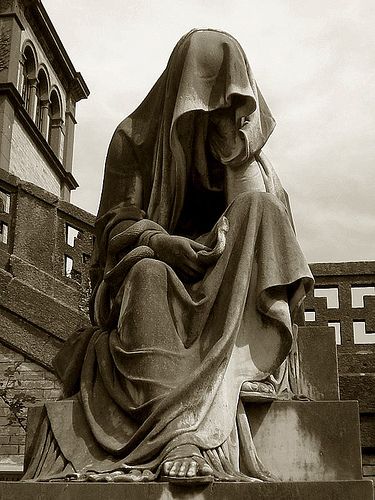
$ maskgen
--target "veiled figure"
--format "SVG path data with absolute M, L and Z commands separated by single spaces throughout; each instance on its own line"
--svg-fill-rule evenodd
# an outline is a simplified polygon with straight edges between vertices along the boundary
M 92 327 L 72 335 L 54 362 L 64 386 L 67 399 L 46 406 L 45 417 L 39 431 L 39 440 L 25 479 L 69 478 L 116 481 L 151 480 L 161 476 L 171 479 L 268 480 L 273 476 L 259 463 L 241 398 L 254 400 L 292 396 L 290 355 L 295 341 L 294 316 L 312 283 L 312 276 L 295 237 L 288 201 L 277 175 L 261 150 L 274 128 L 274 120 L 258 88 L 242 48 L 232 36 L 215 30 L 193 30 L 178 42 L 163 73 L 141 105 L 117 127 L 109 147 L 98 216 L 92 270 L 93 293 L 91 301 Z

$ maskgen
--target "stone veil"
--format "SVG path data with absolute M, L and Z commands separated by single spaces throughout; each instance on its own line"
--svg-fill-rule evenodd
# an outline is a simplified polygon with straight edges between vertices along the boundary
M 257 86 L 246 57 L 238 42 L 229 34 L 209 29 L 191 31 L 178 42 L 163 73 L 141 105 L 117 127 L 108 150 L 91 272 L 92 284 L 91 311 L 92 327 L 72 334 L 55 360 L 55 368 L 64 385 L 66 398 L 56 403 L 46 403 L 33 458 L 23 479 L 42 480 L 65 478 L 111 480 L 153 480 L 159 476 L 164 461 L 187 453 L 208 464 L 215 479 L 232 480 L 272 479 L 258 459 L 240 396 L 244 382 L 263 382 L 276 397 L 290 397 L 290 354 L 294 343 L 293 318 L 314 280 L 296 239 L 287 196 L 277 176 L 262 150 L 274 127 L 275 121 Z

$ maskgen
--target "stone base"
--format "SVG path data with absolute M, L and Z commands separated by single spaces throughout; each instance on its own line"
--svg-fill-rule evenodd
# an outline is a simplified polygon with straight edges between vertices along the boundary
M 249 403 L 245 405 L 257 453 L 262 462 L 280 481 L 287 482 L 313 481 L 324 482 L 362 479 L 359 428 L 358 403 L 350 401 L 332 401 L 308 402 L 290 401 L 259 404 Z M 27 469 L 33 450 L 33 440 L 38 431 L 37 429 L 43 407 L 35 407 L 29 410 L 25 457 L 25 468 Z M 49 403 L 62 407 L 66 409 L 62 402 Z M 67 405 L 68 411 L 72 411 L 74 405 Z M 62 418 L 68 418 L 66 412 Z
M 360 480 L 362 477 L 359 426 L 358 403 L 353 401 L 333 401 L 307 402 L 292 401 L 261 404 L 246 404 L 245 408 L 249 421 L 256 450 L 263 464 L 283 482 Z
M 304 482 L 284 483 L 215 483 L 209 486 L 189 487 L 164 483 L 113 484 L 109 483 L 15 483 L 8 482 L 0 483 L 0 498 L 5 500 L 34 500 L 38 499 L 49 500 L 89 500 L 93 499 L 98 500 L 170 500 L 174 499 L 219 500 L 239 499 L 266 500 L 373 500 L 373 489 L 371 481 L 365 480 L 361 481 Z

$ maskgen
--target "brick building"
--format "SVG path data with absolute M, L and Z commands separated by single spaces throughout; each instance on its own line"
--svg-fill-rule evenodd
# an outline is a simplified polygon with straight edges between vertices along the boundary
M 2 0 L 0 7 L 0 137 L 1 143 L 0 168 L 25 180 L 35 184 L 69 201 L 71 190 L 76 188 L 77 184 L 72 174 L 72 160 L 74 136 L 76 103 L 83 98 L 87 98 L 89 91 L 80 73 L 76 71 L 65 50 L 40 0 Z
M 21 469 L 25 439 L 23 412 L 18 412 L 19 420 L 15 419 L 10 404 L 15 409 L 18 401 L 27 406 L 34 400 L 53 399 L 60 395 L 60 388 L 51 367 L 51 359 L 70 329 L 85 323 L 87 319 L 78 307 L 82 304 L 81 267 L 89 258 L 91 250 L 91 236 L 83 236 L 93 221 L 93 217 L 69 204 L 70 192 L 78 186 L 72 171 L 76 103 L 88 96 L 89 90 L 81 74 L 76 71 L 40 0 L 1 0 L 0 5 L 0 384 L 0 469 Z

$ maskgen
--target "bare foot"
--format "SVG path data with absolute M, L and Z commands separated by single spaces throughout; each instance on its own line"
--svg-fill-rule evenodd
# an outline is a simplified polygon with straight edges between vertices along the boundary
M 167 457 L 162 467 L 162 475 L 173 478 L 187 478 L 189 479 L 194 478 L 212 476 L 213 470 L 202 457 L 198 448 L 192 445 L 184 445 L 173 450 Z
M 260 382 L 256 381 L 252 382 L 251 381 L 247 381 L 242 384 L 241 391 L 252 392 L 258 392 L 264 394 L 271 394 L 275 393 L 275 390 L 271 383 L 264 382 Z

